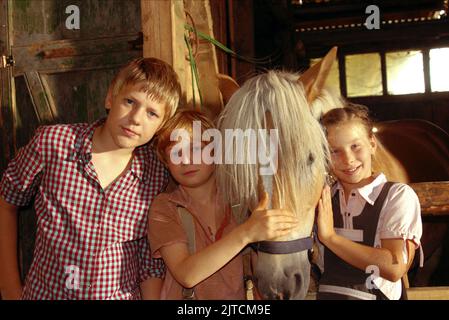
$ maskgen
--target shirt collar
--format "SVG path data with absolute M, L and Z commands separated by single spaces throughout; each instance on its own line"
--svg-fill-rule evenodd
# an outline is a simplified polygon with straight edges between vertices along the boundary
M 91 160 L 92 146 L 92 140 L 95 129 L 100 126 L 103 125 L 107 118 L 104 117 L 83 128 L 76 138 L 74 148 L 68 159 L 69 160 L 74 161 L 78 159 L 82 161 L 85 165 Z
M 168 195 L 168 200 L 178 205 L 183 207 L 186 208 L 190 205 L 192 201 L 190 196 L 188 194 L 182 187 L 183 186 L 178 185 L 178 187 Z
M 150 175 L 162 171 L 165 177 L 168 176 L 167 170 L 163 169 L 163 164 L 158 160 L 157 156 L 154 151 L 152 141 L 138 147 L 134 151 L 134 155 L 130 169 L 132 173 L 144 183 L 149 183 L 153 177 Z
M 372 182 L 360 188 L 355 189 L 351 191 L 358 193 L 366 202 L 367 202 L 371 205 L 373 205 L 380 193 L 382 188 L 377 188 L 383 185 L 387 180 L 384 174 L 380 172 L 375 178 Z M 343 187 L 339 181 L 334 186 L 332 192 L 333 197 L 337 191 L 343 191 Z
M 130 170 L 138 179 L 147 184 L 151 180 L 150 172 L 159 172 L 156 167 L 162 165 L 158 160 L 156 155 L 152 147 L 152 143 L 148 142 L 147 144 L 137 147 L 134 151 L 134 155 Z M 85 164 L 90 162 L 92 158 L 92 140 L 95 129 L 102 125 L 106 122 L 106 116 L 85 127 L 78 136 L 75 141 L 74 151 L 68 159 L 73 161 L 79 159 Z M 166 171 L 164 170 L 164 175 L 167 175 Z

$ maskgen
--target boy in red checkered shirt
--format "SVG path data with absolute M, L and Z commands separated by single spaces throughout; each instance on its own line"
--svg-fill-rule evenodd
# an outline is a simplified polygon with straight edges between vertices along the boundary
M 72 124 L 45 126 L 39 128 L 29 143 L 21 149 L 4 172 L 0 185 L 0 291 L 3 299 L 137 299 L 150 297 L 153 290 L 157 291 L 166 268 L 160 259 L 152 259 L 146 235 L 147 213 L 152 200 L 166 185 L 168 176 L 163 166 L 158 160 L 149 143 L 154 135 L 175 112 L 180 98 L 181 91 L 178 78 L 172 67 L 160 60 L 152 58 L 141 58 L 133 61 L 120 70 L 110 87 L 106 99 L 107 117 L 92 124 Z M 36 240 L 33 261 L 23 286 L 20 280 L 17 259 L 17 213 L 18 207 L 28 204 L 34 196 L 37 221 Z

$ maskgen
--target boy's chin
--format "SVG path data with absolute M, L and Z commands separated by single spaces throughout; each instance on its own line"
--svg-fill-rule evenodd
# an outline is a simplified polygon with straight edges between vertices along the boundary
M 121 139 L 117 139 L 115 143 L 118 149 L 134 149 L 144 144 L 140 141 L 136 141 Z

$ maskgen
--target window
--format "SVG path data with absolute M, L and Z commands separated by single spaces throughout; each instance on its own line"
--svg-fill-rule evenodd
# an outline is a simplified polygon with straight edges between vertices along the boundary
M 449 91 L 449 48 L 438 48 L 436 49 L 432 49 L 429 51 L 429 55 L 431 91 L 434 92 L 445 91 Z
M 387 88 L 388 94 L 396 95 L 401 94 L 424 93 L 425 91 L 423 60 L 423 56 L 421 51 L 402 51 L 398 52 L 394 52 L 386 53 Z
M 377 96 L 383 94 L 382 86 L 381 63 L 380 54 L 376 53 L 370 53 L 366 54 L 345 55 L 346 80 L 347 84 L 347 97 L 370 96 Z
M 400 51 L 381 53 L 348 54 L 344 56 L 344 66 L 338 64 L 338 60 L 333 65 L 329 76 L 326 82 L 326 86 L 334 90 L 340 90 L 340 87 L 346 86 L 346 97 L 354 97 L 392 95 L 396 95 L 439 92 L 449 91 L 449 47 L 428 49 Z M 341 84 L 340 79 L 339 71 L 345 72 L 345 83 Z M 314 65 L 322 59 L 320 58 L 310 59 L 310 66 Z M 426 64 L 424 59 L 428 59 L 428 63 Z M 386 74 L 382 75 L 383 69 Z M 383 56 L 385 58 L 383 63 L 382 61 Z M 339 68 L 344 68 L 344 70 L 339 70 Z M 426 84 L 426 80 L 431 82 Z

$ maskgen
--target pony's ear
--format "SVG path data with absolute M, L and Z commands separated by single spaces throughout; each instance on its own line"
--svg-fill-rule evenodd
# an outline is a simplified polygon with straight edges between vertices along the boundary
M 217 74 L 219 89 L 222 95 L 223 99 L 223 104 L 226 105 L 229 100 L 233 94 L 233 93 L 239 89 L 239 86 L 237 82 L 231 77 L 227 75 L 222 74 L 218 73 L 220 74 Z
M 337 48 L 336 46 L 331 49 L 321 61 L 310 68 L 301 75 L 298 81 L 299 81 L 303 84 L 307 97 L 309 103 L 313 102 L 319 94 L 323 88 L 337 55 Z

